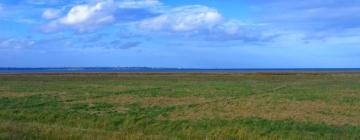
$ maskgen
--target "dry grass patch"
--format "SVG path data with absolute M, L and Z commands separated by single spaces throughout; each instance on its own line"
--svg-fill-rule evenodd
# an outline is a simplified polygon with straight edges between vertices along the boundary
M 162 96 L 156 97 L 142 97 L 127 95 L 113 95 L 115 96 L 110 96 L 101 98 L 84 100 L 83 102 L 93 103 L 98 102 L 102 102 L 114 104 L 119 105 L 124 105 L 128 104 L 137 103 L 144 107 L 151 106 L 165 106 L 176 105 L 174 106 L 182 105 L 195 104 L 202 103 L 208 101 L 207 99 L 200 97 L 193 96 L 183 97 L 176 97 L 178 98 Z
M 26 97 L 36 95 L 42 94 L 40 93 L 23 93 L 9 92 L 0 92 L 0 98 L 3 97 Z
M 120 106 L 117 107 L 109 110 L 94 110 L 84 111 L 87 112 L 90 114 L 101 116 L 105 115 L 109 113 L 116 113 L 114 112 L 119 113 L 126 113 L 130 110 L 128 108 Z
M 119 85 L 121 86 L 116 86 L 112 87 L 112 90 L 119 91 L 124 91 L 130 89 L 126 86 L 123 86 Z
M 338 125 L 350 124 L 353 125 L 360 125 L 360 106 L 340 105 L 331 104 L 321 101 L 292 101 L 288 100 L 280 101 L 275 101 L 269 98 L 252 96 L 254 97 L 236 99 L 238 100 L 225 100 L 217 102 L 211 102 L 203 104 L 190 108 L 178 108 L 177 110 L 170 113 L 167 118 L 170 119 L 186 119 L 194 120 L 192 119 L 211 118 L 224 118 L 231 119 L 247 117 L 254 117 L 273 120 L 279 120 L 292 119 L 297 121 L 308 122 L 322 123 Z
M 137 101 L 137 97 L 128 95 L 112 95 L 114 96 L 109 96 L 98 98 L 88 99 L 80 101 L 82 103 L 96 103 L 101 102 L 114 104 L 119 105 L 124 105 L 134 103 Z
M 116 96 L 112 96 L 106 97 L 102 99 L 99 100 L 101 100 L 108 103 L 112 103 L 121 105 L 130 104 L 136 102 L 137 98 L 138 97 L 127 95 L 114 95 Z
M 200 97 L 193 96 L 183 97 L 174 98 L 162 96 L 158 97 L 146 97 L 141 99 L 140 101 L 141 105 L 146 106 L 163 106 L 176 105 L 174 106 L 182 105 L 186 105 L 193 104 L 202 103 L 207 101 L 207 99 Z
M 126 113 L 129 109 L 124 107 L 120 107 L 122 106 L 118 107 L 115 109 L 115 112 L 122 113 Z
M 360 96 L 360 92 L 356 90 L 347 90 L 345 91 L 337 94 L 340 96 L 349 97 L 355 97 L 355 98 Z

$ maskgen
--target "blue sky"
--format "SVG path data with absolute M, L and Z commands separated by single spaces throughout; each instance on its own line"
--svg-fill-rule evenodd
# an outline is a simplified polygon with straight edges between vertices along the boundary
M 211 68 L 349 68 L 360 67 L 360 13 L 360 0 L 354 0 L 228 0 L 224 1 L 214 0 L 103 0 L 0 0 L 0 67 L 53 67 L 112 66 L 135 67 L 139 66 L 154 67 Z

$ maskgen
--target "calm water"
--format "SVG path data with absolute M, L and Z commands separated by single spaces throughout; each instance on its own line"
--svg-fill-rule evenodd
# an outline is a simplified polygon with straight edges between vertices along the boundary
M 93 67 L 89 68 L 86 67 L 82 68 L 0 68 L 0 73 L 6 74 L 7 73 L 65 73 L 98 72 L 212 72 L 217 73 L 215 72 L 224 73 L 241 73 L 264 72 L 360 72 L 360 68 L 326 68 L 316 69 L 312 68 L 306 69 L 189 69 L 167 68 L 130 68 L 112 67 L 108 67 L 104 68 L 100 67 Z

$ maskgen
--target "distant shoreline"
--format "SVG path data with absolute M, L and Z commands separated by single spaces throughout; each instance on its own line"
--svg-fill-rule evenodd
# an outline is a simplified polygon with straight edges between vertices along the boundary
M 285 69 L 277 68 L 273 69 L 269 68 L 259 69 L 212 69 L 182 68 L 159 68 L 137 67 L 66 67 L 62 68 L 0 68 L 0 74 L 25 74 L 30 73 L 28 74 L 35 73 L 347 73 L 360 72 L 360 68 L 283 68 Z

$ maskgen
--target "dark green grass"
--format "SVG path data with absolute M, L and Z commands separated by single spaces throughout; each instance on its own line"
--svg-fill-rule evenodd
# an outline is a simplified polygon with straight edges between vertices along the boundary
M 360 105 L 360 74 L 351 74 L 56 74 L 50 75 L 44 74 L 22 75 L 0 75 L 0 139 L 300 139 L 360 139 L 360 122 L 359 117 L 360 109 L 355 108 Z M 280 104 L 284 102 L 313 103 L 322 103 L 333 107 L 322 109 L 309 107 L 298 114 L 284 114 L 290 117 L 269 117 L 262 115 L 262 109 L 268 105 L 274 107 L 274 113 L 282 113 Z M 251 98 L 259 99 L 259 105 L 266 97 L 268 103 L 253 109 L 253 115 L 238 115 L 234 110 L 234 117 L 225 117 L 220 115 L 224 108 Z M 223 105 L 218 108 L 199 111 L 216 112 L 211 116 L 191 114 L 196 112 L 180 112 L 199 108 L 205 104 L 212 106 Z M 178 99 L 195 97 L 202 98 L 207 102 L 197 102 L 182 104 L 175 103 Z M 162 99 L 172 99 L 164 105 L 154 104 L 155 105 L 144 104 L 145 100 Z M 131 96 L 132 102 L 119 103 L 110 100 L 115 97 Z M 320 116 L 327 116 L 326 120 L 310 118 L 305 118 L 308 113 L 314 113 Z M 171 113 L 185 114 L 185 118 L 179 118 Z M 352 108 L 351 110 L 340 110 L 344 108 Z M 119 111 L 119 108 L 125 108 L 125 111 Z M 340 121 L 335 121 L 338 117 Z

